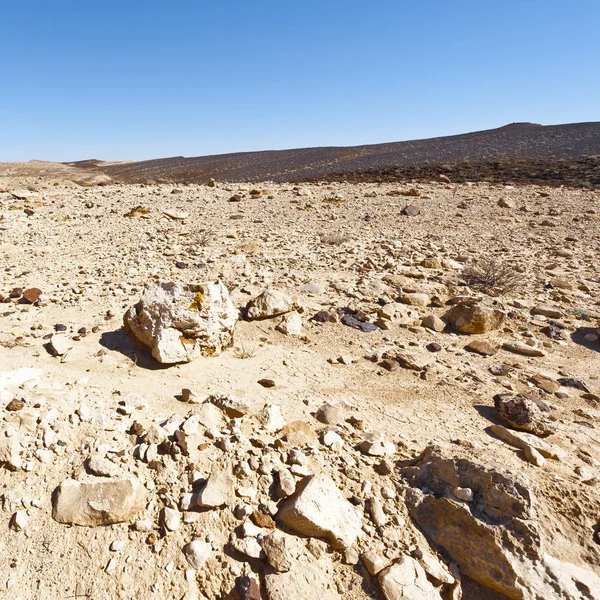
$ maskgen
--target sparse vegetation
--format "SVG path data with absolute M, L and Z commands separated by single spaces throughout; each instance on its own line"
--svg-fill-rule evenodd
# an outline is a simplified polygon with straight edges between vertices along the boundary
M 343 233 L 332 233 L 328 234 L 321 234 L 320 239 L 321 243 L 331 245 L 340 245 L 349 241 L 350 241 L 349 236 Z
M 497 294 L 504 294 L 513 291 L 519 287 L 522 279 L 522 274 L 517 271 L 514 266 L 498 260 L 485 258 L 466 266 L 462 273 L 462 279 L 469 287 L 483 291 L 490 291 Z
M 240 346 L 234 348 L 234 356 L 237 358 L 242 360 L 252 358 L 256 356 L 258 350 L 258 346 L 251 346 L 247 347 L 242 343 L 240 343 Z

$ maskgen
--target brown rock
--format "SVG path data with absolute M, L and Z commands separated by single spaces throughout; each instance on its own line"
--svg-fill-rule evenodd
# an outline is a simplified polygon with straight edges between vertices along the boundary
M 498 329 L 501 327 L 505 319 L 505 313 L 497 308 L 487 306 L 480 304 L 473 304 L 469 302 L 463 302 L 458 304 L 448 311 L 444 316 L 459 333 L 479 334 Z
M 258 380 L 258 384 L 266 388 L 272 388 L 276 385 L 274 380 L 264 378 L 266 379 L 262 379 Z
M 401 214 L 405 216 L 417 216 L 421 214 L 421 210 L 418 206 L 414 205 L 408 205 L 402 209 Z
M 22 410 L 25 406 L 25 402 L 21 400 L 15 399 L 14 399 L 10 401 L 6 407 L 6 410 L 10 412 L 16 412 Z
M 23 291 L 23 298 L 28 302 L 32 304 L 38 301 L 40 296 L 42 295 L 42 290 L 35 288 L 30 288 Z
M 465 350 L 479 354 L 485 356 L 491 356 L 497 353 L 500 347 L 484 340 L 474 340 L 465 346 Z
M 549 377 L 545 376 L 541 374 L 536 374 L 530 378 L 532 382 L 539 388 L 547 392 L 548 393 L 552 394 L 559 390 L 561 384 Z
M 554 429 L 543 414 L 540 408 L 531 400 L 520 394 L 499 394 L 494 397 L 495 407 L 500 417 L 515 429 L 522 430 L 543 437 L 547 436 L 553 433 Z

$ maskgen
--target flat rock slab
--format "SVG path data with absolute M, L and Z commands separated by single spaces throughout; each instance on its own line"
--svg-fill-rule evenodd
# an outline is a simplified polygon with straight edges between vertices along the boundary
M 430 583 L 424 570 L 418 562 L 409 556 L 403 556 L 398 562 L 386 568 L 378 574 L 378 579 L 379 583 L 386 600 L 441 600 L 442 597 L 437 589 Z
M 323 537 L 327 538 L 333 547 L 340 548 L 346 548 L 353 545 L 361 530 L 362 522 L 362 516 L 344 497 L 333 481 L 325 475 L 315 475 L 306 478 L 300 483 L 295 494 L 282 505 L 278 512 L 278 517 L 285 525 L 305 535 Z
M 266 573 L 265 578 L 265 584 L 268 600 L 340 600 L 340 596 L 337 592 L 333 579 L 320 565 L 296 561 L 293 565 L 291 571 L 284 573 Z
M 53 517 L 56 522 L 86 526 L 107 525 L 129 521 L 144 507 L 146 496 L 146 491 L 140 481 L 135 478 L 130 478 L 102 480 L 81 482 L 70 479 L 61 483 L 55 491 L 53 499 Z

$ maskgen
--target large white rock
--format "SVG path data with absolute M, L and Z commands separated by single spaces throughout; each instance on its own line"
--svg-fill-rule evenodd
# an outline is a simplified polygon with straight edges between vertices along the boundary
M 279 509 L 278 514 L 279 519 L 287 526 L 305 535 L 312 536 L 326 537 L 334 548 L 346 548 L 353 545 L 361 530 L 362 524 L 362 515 L 344 497 L 333 481 L 329 477 L 320 474 L 305 478 L 299 485 L 294 495 L 287 500 Z
M 141 300 L 127 311 L 124 317 L 125 329 L 139 345 L 151 351 L 153 357 L 161 363 L 170 364 L 190 361 L 200 356 L 210 356 L 217 355 L 232 344 L 234 327 L 238 319 L 238 312 L 231 301 L 227 288 L 220 281 L 215 283 L 191 284 L 186 285 L 175 283 L 152 284 L 147 286 Z
M 106 525 L 129 521 L 143 508 L 146 497 L 146 491 L 140 481 L 133 477 L 128 477 L 121 479 L 100 479 L 82 482 L 70 479 L 62 482 L 54 492 L 53 501 L 53 519 L 61 523 L 74 524 L 85 526 L 93 526 Z

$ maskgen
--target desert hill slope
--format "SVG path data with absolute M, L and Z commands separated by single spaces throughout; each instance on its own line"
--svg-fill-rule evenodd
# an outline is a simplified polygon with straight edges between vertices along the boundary
M 341 178 L 367 180 L 426 176 L 447 173 L 458 179 L 485 179 L 490 172 L 499 171 L 518 180 L 531 178 L 566 183 L 599 183 L 600 135 L 600 122 L 545 126 L 528 123 L 516 123 L 495 129 L 459 135 L 419 140 L 348 147 L 325 147 L 238 153 L 188 158 L 178 157 L 100 166 L 103 172 L 117 180 L 132 183 L 155 182 L 204 182 L 211 178 L 229 181 L 294 181 Z

